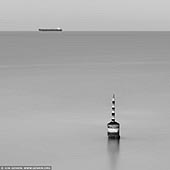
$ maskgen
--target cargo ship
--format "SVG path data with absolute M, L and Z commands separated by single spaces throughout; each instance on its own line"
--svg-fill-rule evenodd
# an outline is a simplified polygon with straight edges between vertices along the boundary
M 38 31 L 64 31 L 60 28 L 52 29 L 40 28 L 39 27 Z

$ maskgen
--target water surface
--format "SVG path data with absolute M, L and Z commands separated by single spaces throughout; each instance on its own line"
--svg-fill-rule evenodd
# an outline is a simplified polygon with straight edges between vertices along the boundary
M 0 120 L 0 134 L 1 138 L 0 142 L 1 162 L 2 165 L 52 165 L 54 169 L 91 169 L 137 170 L 149 169 L 150 170 L 169 169 L 170 145 L 170 109 L 169 105 L 170 97 L 170 32 L 73 32 L 51 33 L 29 32 L 0 32 Z M 120 141 L 108 141 L 106 134 L 106 123 L 110 121 L 111 109 L 111 101 L 113 91 L 116 95 L 116 118 L 121 124 L 121 137 Z

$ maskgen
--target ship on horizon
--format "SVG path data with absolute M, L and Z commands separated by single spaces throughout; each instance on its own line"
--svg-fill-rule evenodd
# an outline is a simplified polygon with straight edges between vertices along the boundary
M 54 28 L 39 28 L 38 31 L 64 31 L 62 29 L 58 27 L 59 28 L 52 29 Z

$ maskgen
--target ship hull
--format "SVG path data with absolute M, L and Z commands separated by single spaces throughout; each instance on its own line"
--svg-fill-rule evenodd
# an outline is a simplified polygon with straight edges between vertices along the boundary
M 40 31 L 62 31 L 62 29 L 37 29 Z

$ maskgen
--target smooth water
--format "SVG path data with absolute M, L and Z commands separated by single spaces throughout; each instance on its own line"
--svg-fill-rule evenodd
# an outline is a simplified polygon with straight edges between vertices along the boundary
M 1 165 L 51 165 L 55 170 L 59 169 L 104 170 L 144 170 L 142 169 L 152 170 L 169 169 L 170 145 L 170 109 L 169 105 L 170 97 L 170 32 L 70 32 L 52 33 L 30 32 L 0 32 L 0 154 Z M 113 91 L 116 95 L 116 119 L 121 125 L 121 137 L 120 141 L 113 141 L 107 140 L 107 133 L 106 124 L 110 121 L 111 115 L 111 103 Z

